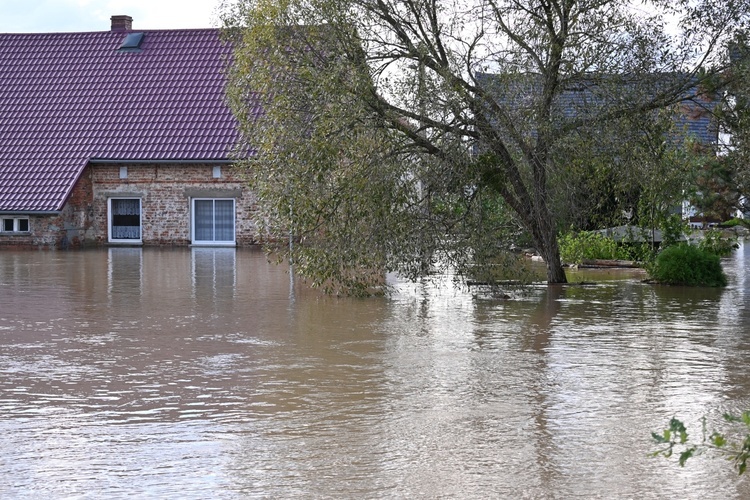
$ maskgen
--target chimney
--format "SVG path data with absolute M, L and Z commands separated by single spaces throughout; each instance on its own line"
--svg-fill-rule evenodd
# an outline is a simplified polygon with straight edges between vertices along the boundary
M 125 15 L 112 15 L 111 18 L 111 31 L 128 31 L 132 30 L 132 17 Z

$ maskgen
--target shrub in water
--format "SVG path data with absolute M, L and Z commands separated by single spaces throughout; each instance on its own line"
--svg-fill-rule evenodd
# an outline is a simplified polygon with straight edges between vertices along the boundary
M 651 271 L 652 276 L 656 281 L 667 284 L 695 286 L 706 286 L 719 287 L 726 286 L 728 280 L 722 269 L 719 257 L 713 253 L 701 249 L 697 247 L 683 243 L 666 248 L 658 255 L 655 265 Z

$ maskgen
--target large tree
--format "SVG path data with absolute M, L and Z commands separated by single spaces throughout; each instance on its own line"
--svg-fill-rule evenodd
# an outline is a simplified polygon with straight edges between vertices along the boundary
M 462 271 L 489 260 L 507 238 L 524 231 L 546 262 L 548 283 L 567 281 L 559 259 L 557 215 L 550 202 L 554 189 L 574 162 L 565 147 L 578 140 L 587 150 L 576 149 L 577 160 L 604 149 L 596 137 L 609 125 L 651 120 L 658 110 L 674 110 L 681 101 L 701 99 L 701 80 L 723 70 L 718 53 L 722 40 L 747 19 L 747 1 L 503 0 L 238 0 L 223 7 L 225 30 L 236 48 L 231 74 L 230 97 L 242 127 L 242 142 L 237 148 L 259 201 L 259 223 L 268 230 L 270 241 L 288 238 L 298 243 L 288 248 L 300 269 L 320 283 L 341 283 L 348 288 L 366 287 L 383 270 L 395 270 L 415 277 L 442 263 Z

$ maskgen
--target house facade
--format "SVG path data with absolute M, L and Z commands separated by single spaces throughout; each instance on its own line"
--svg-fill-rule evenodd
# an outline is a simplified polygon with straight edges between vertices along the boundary
M 225 101 L 226 71 L 232 48 L 222 42 L 218 29 L 134 31 L 129 16 L 113 16 L 110 31 L 84 33 L 0 34 L 0 143 L 0 248 L 70 248 L 101 245 L 186 245 L 247 246 L 259 243 L 258 231 L 251 221 L 256 201 L 229 158 L 237 138 L 237 123 Z

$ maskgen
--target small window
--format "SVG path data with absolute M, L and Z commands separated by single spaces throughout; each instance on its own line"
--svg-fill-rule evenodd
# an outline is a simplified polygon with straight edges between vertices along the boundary
M 109 206 L 108 216 L 109 226 L 109 241 L 119 243 L 141 243 L 141 200 L 138 198 L 111 198 L 108 200 Z
M 0 231 L 5 232 L 30 232 L 29 218 L 2 218 L 2 224 L 0 227 Z
M 127 179 L 128 177 L 128 167 L 126 166 L 121 166 L 119 170 L 119 178 L 122 179 Z
M 214 166 L 213 169 L 213 178 L 221 178 L 221 166 Z
M 142 41 L 144 37 L 144 33 L 140 32 L 130 33 L 126 36 L 121 45 L 118 49 L 125 51 L 132 51 L 139 50 Z

